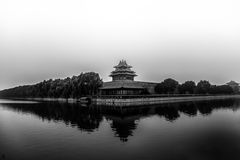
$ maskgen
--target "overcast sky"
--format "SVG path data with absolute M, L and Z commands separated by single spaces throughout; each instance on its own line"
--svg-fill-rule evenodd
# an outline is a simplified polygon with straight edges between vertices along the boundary
M 159 82 L 170 77 L 182 82 L 186 80 L 193 80 L 197 82 L 202 79 L 206 79 L 215 84 L 223 84 L 230 80 L 240 81 L 240 0 L 234 0 L 38 0 L 2 0 L 0 4 L 0 90 L 19 85 L 36 83 L 45 79 L 66 77 L 80 74 L 81 72 L 92 71 L 98 72 L 104 81 L 110 81 L 109 74 L 120 60 L 125 59 L 131 65 L 138 75 L 137 80 Z

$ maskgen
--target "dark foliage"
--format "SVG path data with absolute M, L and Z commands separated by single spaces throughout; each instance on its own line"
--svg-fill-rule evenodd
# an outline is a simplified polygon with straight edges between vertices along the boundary
M 197 86 L 196 90 L 197 88 L 196 92 L 200 94 L 205 94 L 210 93 L 211 84 L 207 81 L 205 80 L 200 80 L 202 81 L 198 82 Z
M 194 81 L 187 81 L 182 84 L 180 84 L 175 80 L 169 78 L 160 83 L 156 85 L 155 89 L 156 93 L 161 94 L 177 94 L 175 93 L 184 94 L 214 94 L 212 95 L 221 94 L 233 94 L 234 92 L 233 88 L 228 85 L 218 85 L 220 86 L 215 85 L 211 85 L 208 81 L 204 80 L 202 80 L 196 85 Z
M 209 93 L 214 94 L 231 94 L 235 92 L 233 90 L 230 86 L 226 85 L 219 85 L 221 86 L 212 85 L 210 89 Z
M 47 98 L 45 97 L 54 98 L 78 98 L 82 96 L 91 95 L 96 95 L 97 93 L 98 88 L 102 85 L 102 81 L 99 76 L 99 74 L 93 72 L 90 72 L 86 73 L 82 73 L 78 76 L 73 76 L 72 78 L 58 79 L 52 80 L 52 79 L 38 83 L 34 85 L 30 85 L 22 86 L 17 87 L 1 91 L 0 94 L 1 97 L 17 97 L 21 98 L 26 97 L 32 97 Z
M 157 85 L 155 89 L 156 92 L 162 94 L 173 94 L 175 90 L 176 90 L 178 86 L 178 82 L 176 80 L 169 78 L 167 79 L 166 79 L 162 82 Z
M 193 94 L 195 92 L 196 86 L 195 82 L 191 81 L 187 81 L 183 83 L 184 84 L 179 85 L 178 90 L 179 88 L 179 93 L 182 94 Z

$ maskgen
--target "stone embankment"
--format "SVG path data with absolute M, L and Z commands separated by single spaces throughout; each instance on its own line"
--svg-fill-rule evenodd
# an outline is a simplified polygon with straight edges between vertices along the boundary
M 184 96 L 164 97 L 156 97 L 158 96 L 150 97 L 143 97 L 145 96 L 139 97 L 130 98 L 132 97 L 125 98 L 111 97 L 93 97 L 91 101 L 91 103 L 95 105 L 112 106 L 129 106 L 148 105 L 166 103 L 182 102 L 189 101 L 195 101 L 212 100 L 225 99 L 236 98 L 240 98 L 240 95 L 207 95 L 203 96 Z M 80 102 L 80 99 L 72 98 L 67 99 L 65 98 L 15 98 L 18 99 L 23 99 L 39 101 L 54 101 L 72 103 L 76 103 Z
M 131 106 L 144 105 L 148 105 L 166 103 L 180 102 L 189 101 L 193 101 L 212 100 L 223 99 L 236 98 L 240 98 L 240 95 L 217 95 L 213 96 L 209 95 L 210 96 L 198 96 L 180 97 L 182 96 L 176 97 L 151 97 L 133 98 L 127 98 L 123 99 L 119 98 L 95 98 L 91 101 L 95 104 L 98 105 L 117 106 Z

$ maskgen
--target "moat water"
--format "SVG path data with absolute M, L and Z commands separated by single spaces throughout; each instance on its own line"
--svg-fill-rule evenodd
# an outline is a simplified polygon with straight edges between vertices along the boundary
M 220 160 L 233 159 L 240 160 L 240 99 L 228 99 L 226 100 L 202 101 L 164 104 L 151 106 L 124 108 L 104 107 L 98 107 L 94 106 L 86 107 L 75 104 L 43 102 L 39 103 L 28 101 L 0 100 L 0 159 L 45 160 L 58 160 L 62 159 L 67 160 L 73 159 L 92 160 L 160 160 L 177 160 L 181 159 L 188 160 L 209 160 L 216 159 Z

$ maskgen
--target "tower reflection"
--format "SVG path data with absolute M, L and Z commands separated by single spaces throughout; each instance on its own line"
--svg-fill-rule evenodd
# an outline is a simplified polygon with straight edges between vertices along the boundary
M 37 116 L 44 121 L 59 121 L 63 122 L 67 125 L 72 127 L 76 127 L 80 130 L 84 132 L 96 132 L 105 118 L 110 126 L 115 136 L 119 138 L 123 142 L 127 142 L 131 136 L 134 136 L 134 132 L 137 128 L 138 120 L 144 117 L 148 117 L 153 115 L 157 115 L 162 118 L 170 122 L 174 123 L 183 114 L 188 116 L 193 117 L 198 115 L 198 113 L 203 116 L 210 115 L 214 110 L 223 109 L 230 109 L 234 111 L 239 109 L 240 101 L 232 99 L 226 100 L 204 101 L 172 103 L 149 106 L 122 107 L 91 106 L 84 107 L 79 104 L 57 103 L 47 103 L 25 104 L 2 104 L 0 105 L 6 108 L 23 114 L 27 113 L 33 114 Z

